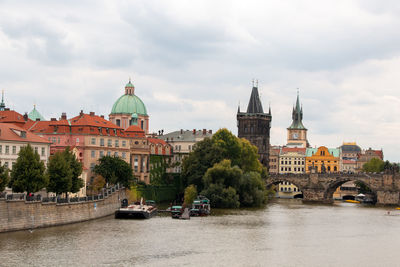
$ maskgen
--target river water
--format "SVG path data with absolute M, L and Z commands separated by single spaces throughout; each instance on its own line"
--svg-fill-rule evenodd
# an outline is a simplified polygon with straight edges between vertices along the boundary
M 35 230 L 0 234 L 0 266 L 182 266 L 400 266 L 400 212 L 390 208 L 391 214 L 387 214 L 388 208 L 367 207 L 349 203 L 336 203 L 332 205 L 318 205 L 302 204 L 301 200 L 276 200 L 263 209 L 229 210 L 213 210 L 213 216 L 192 219 L 187 221 L 172 219 L 166 216 L 158 216 L 148 220 L 115 220 L 112 216 L 89 222 Z

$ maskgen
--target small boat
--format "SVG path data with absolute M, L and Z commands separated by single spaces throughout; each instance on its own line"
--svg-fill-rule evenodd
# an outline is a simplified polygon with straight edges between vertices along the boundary
M 153 202 L 153 205 L 149 205 L 143 204 L 143 199 L 139 202 L 134 203 L 133 205 L 126 205 L 127 202 L 128 201 L 124 199 L 120 208 L 116 211 L 115 212 L 115 219 L 126 218 L 147 219 L 152 217 L 157 214 L 157 208 Z
M 177 219 L 179 219 L 182 214 L 182 206 L 172 206 L 170 210 L 171 212 L 171 217 Z
M 201 196 L 198 197 L 198 198 L 193 201 L 192 207 L 190 211 L 190 215 L 193 216 L 208 216 L 210 213 L 210 200 L 205 197 Z
M 397 207 L 394 209 L 399 210 L 400 210 L 400 207 Z
M 345 202 L 352 203 L 357 203 L 358 204 L 362 202 L 355 200 L 345 200 Z

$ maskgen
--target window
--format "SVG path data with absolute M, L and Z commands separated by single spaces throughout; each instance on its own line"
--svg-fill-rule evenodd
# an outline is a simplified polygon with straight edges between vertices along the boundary
M 38 153 L 38 147 L 35 147 L 34 149 L 35 153 Z
M 76 138 L 76 143 L 79 143 L 79 138 Z
M 16 146 L 13 146 L 12 149 L 12 154 L 16 154 Z
M 41 155 L 44 156 L 45 156 L 45 149 L 43 146 L 41 149 Z
M 94 158 L 95 158 L 95 154 L 96 156 L 95 150 L 92 150 L 91 153 L 91 157 Z
M 126 157 L 126 153 L 124 152 L 122 152 L 122 158 L 125 159 Z
M 95 163 L 91 163 L 90 165 L 90 169 L 93 170 L 95 166 Z
M 119 140 L 115 140 L 115 147 L 119 147 Z
M 2 154 L 2 145 L 0 145 L 0 154 Z
M 100 151 L 100 156 L 99 154 L 100 158 L 104 156 L 104 151 Z
M 104 146 L 104 139 L 102 137 L 100 140 L 100 146 Z
M 8 166 L 8 162 L 5 162 L 4 165 L 4 167 L 8 168 L 9 164 Z
M 108 147 L 112 147 L 112 140 L 110 139 L 108 139 Z
M 111 152 L 109 150 L 107 153 L 107 156 L 111 156 Z
M 116 122 L 117 126 L 121 126 L 120 123 L 121 122 L 120 119 L 117 119 Z
M 144 129 L 144 121 L 142 119 L 141 124 L 141 129 Z
M 5 147 L 5 154 L 9 154 L 9 147 L 7 144 Z
M 96 139 L 95 138 L 91 138 L 91 144 L 94 145 L 96 144 Z
M 126 141 L 124 139 L 122 142 L 122 147 L 126 147 Z

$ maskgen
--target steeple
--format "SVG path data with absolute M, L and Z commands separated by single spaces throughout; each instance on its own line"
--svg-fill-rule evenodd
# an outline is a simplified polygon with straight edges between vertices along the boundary
M 294 108 L 293 106 L 292 117 L 293 122 L 289 127 L 289 129 L 306 129 L 303 124 L 302 121 L 303 115 L 303 111 L 302 106 L 300 106 L 299 96 L 299 92 L 297 89 L 297 95 L 296 104 Z
M 0 111 L 4 111 L 5 110 L 4 95 L 4 90 L 2 90 L 2 99 L 0 105 Z
M 247 113 L 264 113 L 260 98 L 259 99 L 258 86 L 258 80 L 257 82 L 257 86 L 254 86 L 254 82 L 249 102 L 247 110 Z

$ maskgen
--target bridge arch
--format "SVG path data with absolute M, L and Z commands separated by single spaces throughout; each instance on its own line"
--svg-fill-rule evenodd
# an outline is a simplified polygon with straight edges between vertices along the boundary
M 343 184 L 350 181 L 354 182 L 358 182 L 365 185 L 366 186 L 370 189 L 374 199 L 372 200 L 376 201 L 377 191 L 372 188 L 371 187 L 369 183 L 363 179 L 358 178 L 360 177 L 344 177 L 346 178 L 341 178 L 329 183 L 324 193 L 324 199 L 329 200 L 333 200 L 333 195 L 337 188 L 341 186 Z
M 280 184 L 282 184 L 289 183 L 293 185 L 297 188 L 297 191 L 280 191 L 283 192 L 290 192 L 293 194 L 293 198 L 303 198 L 303 193 L 301 184 L 297 181 L 289 178 L 290 177 L 281 176 L 283 177 L 276 178 L 272 180 L 269 180 L 266 186 L 266 188 L 271 188 L 271 186 L 275 186 L 276 187 L 276 191 L 278 194 L 278 190 L 279 190 L 277 186 Z

